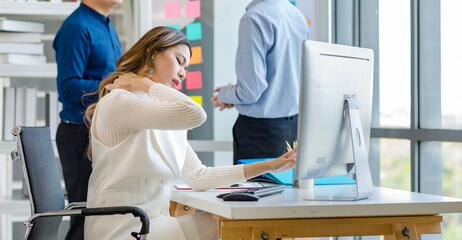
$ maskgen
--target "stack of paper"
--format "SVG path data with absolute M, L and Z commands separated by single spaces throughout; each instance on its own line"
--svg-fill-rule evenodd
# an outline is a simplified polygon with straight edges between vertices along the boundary
M 17 64 L 46 64 L 46 57 L 44 54 L 44 46 L 41 40 L 41 35 L 44 31 L 44 24 L 42 23 L 27 21 L 12 20 L 4 18 L 0 18 L 0 63 Z

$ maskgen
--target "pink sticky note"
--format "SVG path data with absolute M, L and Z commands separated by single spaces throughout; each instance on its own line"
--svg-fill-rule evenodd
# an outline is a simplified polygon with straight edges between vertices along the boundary
M 188 18 L 195 18 L 200 17 L 201 14 L 200 9 L 200 1 L 189 1 L 185 3 L 185 17 Z
M 202 75 L 200 71 L 197 71 L 193 72 L 188 72 L 186 76 L 186 89 L 198 89 L 202 87 Z
M 164 5 L 165 9 L 165 17 L 168 18 L 178 18 L 179 16 L 179 1 L 168 1 L 167 3 L 166 1 Z

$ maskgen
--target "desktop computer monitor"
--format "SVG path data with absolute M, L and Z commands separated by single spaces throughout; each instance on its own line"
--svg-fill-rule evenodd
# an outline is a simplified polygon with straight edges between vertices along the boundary
M 329 193 L 329 196 L 319 196 L 314 198 L 325 199 L 355 200 L 365 198 L 371 194 L 373 190 L 368 161 L 368 150 L 369 144 L 372 100 L 373 68 L 373 52 L 369 49 L 306 40 L 303 42 L 300 87 L 298 130 L 296 178 L 300 186 L 304 180 L 337 175 L 354 174 L 356 182 L 355 187 L 345 186 L 346 191 L 342 193 Z

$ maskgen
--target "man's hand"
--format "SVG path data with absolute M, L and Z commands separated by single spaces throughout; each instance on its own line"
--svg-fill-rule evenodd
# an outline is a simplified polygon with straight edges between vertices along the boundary
M 228 85 L 224 86 L 217 87 L 217 88 L 213 91 L 217 93 L 216 95 L 211 98 L 211 99 L 213 103 L 214 108 L 219 107 L 220 112 L 226 108 L 233 108 L 234 106 L 233 104 L 229 104 L 222 102 L 219 96 L 219 92 L 221 88 L 230 86 L 233 84 L 229 83 Z

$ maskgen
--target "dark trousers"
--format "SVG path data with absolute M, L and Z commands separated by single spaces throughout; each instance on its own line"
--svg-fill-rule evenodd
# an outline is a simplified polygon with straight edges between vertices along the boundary
M 86 201 L 87 197 L 88 183 L 92 168 L 90 162 L 86 156 L 86 151 L 89 143 L 88 128 L 83 124 L 74 124 L 61 122 L 57 129 L 56 142 L 59 155 L 62 167 L 65 184 L 69 203 L 73 202 Z M 71 217 L 70 228 L 66 236 L 66 240 L 84 240 L 84 217 Z
M 289 117 L 270 119 L 260 118 L 254 118 L 242 115 L 239 115 L 233 128 L 233 141 L 234 163 L 235 165 L 239 159 L 266 158 L 276 158 L 287 152 L 286 141 L 292 144 L 297 138 L 298 115 L 296 115 Z

